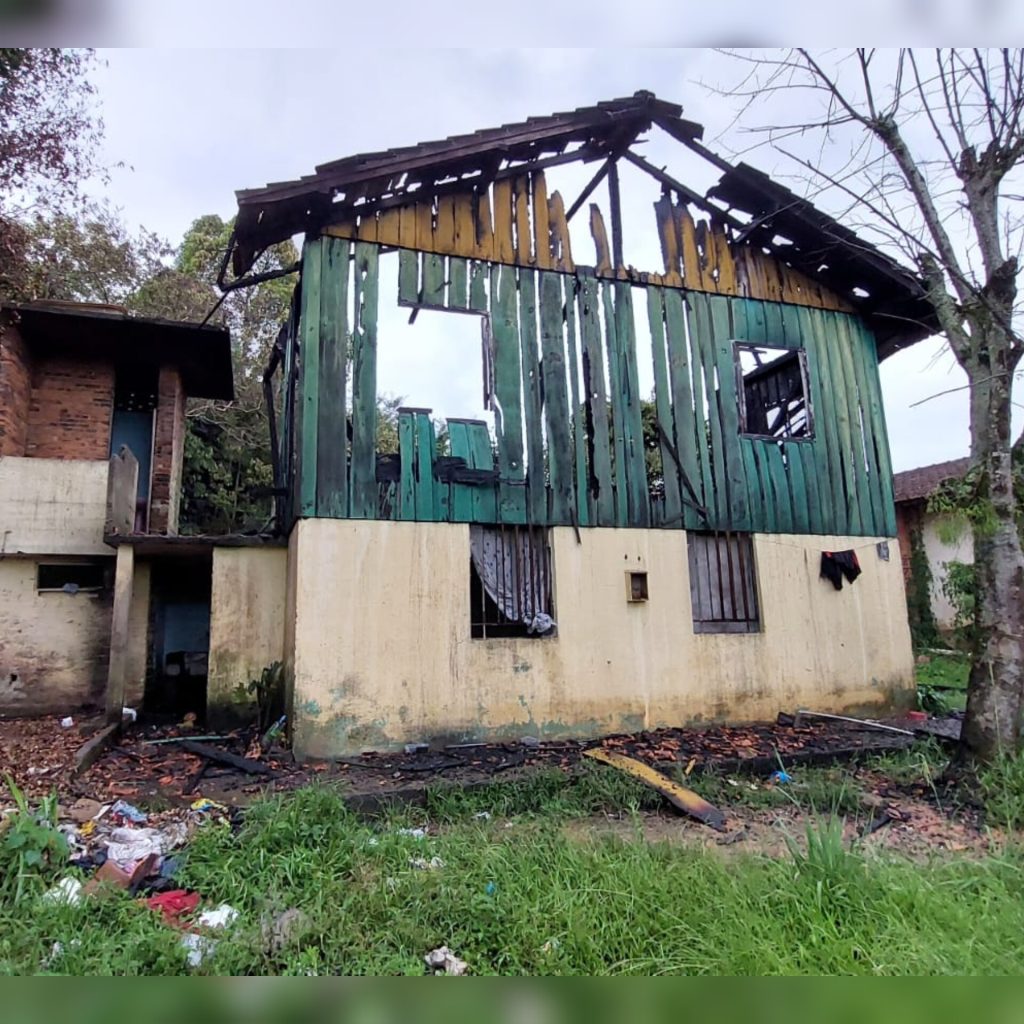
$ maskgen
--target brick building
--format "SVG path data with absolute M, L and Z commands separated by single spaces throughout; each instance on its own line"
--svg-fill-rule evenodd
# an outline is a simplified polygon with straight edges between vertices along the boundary
M 115 553 L 113 542 L 131 537 L 136 543 L 176 537 L 184 452 L 186 397 L 233 398 L 230 340 L 226 329 L 164 320 L 132 318 L 119 308 L 75 303 L 48 303 L 5 307 L 0 312 L 0 713 L 63 711 L 104 700 L 110 647 Z M 150 566 L 135 574 L 133 585 L 138 595 L 129 651 L 133 697 L 140 697 L 147 674 L 153 674 L 154 636 L 166 631 L 164 622 L 152 622 L 161 603 L 173 626 L 178 614 L 165 602 L 150 602 Z M 124 513 L 118 523 L 111 508 L 112 466 L 126 466 L 131 470 Z M 208 552 L 205 586 L 208 619 Z M 190 574 L 178 565 L 179 582 Z M 127 448 L 132 455 L 112 459 Z

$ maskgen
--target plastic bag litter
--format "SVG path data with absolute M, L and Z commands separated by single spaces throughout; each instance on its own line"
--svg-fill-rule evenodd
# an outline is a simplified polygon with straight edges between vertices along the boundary
M 414 869 L 421 870 L 439 870 L 444 868 L 445 864 L 442 858 L 435 856 L 428 860 L 424 858 L 410 858 L 409 863 Z
M 397 830 L 397 834 L 414 838 L 421 839 L 427 836 L 426 828 L 418 827 L 416 828 L 401 828 Z
M 43 901 L 50 903 L 60 903 L 70 905 L 77 905 L 81 903 L 82 897 L 82 881 L 69 876 L 62 879 L 42 896 Z
M 122 863 L 135 862 L 151 854 L 162 856 L 186 841 L 188 828 L 182 823 L 176 822 L 162 829 L 121 827 L 112 829 L 106 842 L 106 852 L 108 858 Z
M 65 729 L 72 728 L 75 724 L 72 716 L 66 716 L 60 720 L 61 727 Z
M 468 963 L 454 955 L 447 946 L 442 946 L 427 953 L 424 957 L 424 961 L 429 969 L 435 973 L 442 973 L 453 976 L 461 976 L 466 974 L 468 970 Z
M 123 800 L 118 799 L 110 809 L 110 814 L 119 816 L 135 824 L 140 824 L 144 823 L 148 820 L 148 816 L 143 812 L 137 808 Z
M 207 936 L 193 933 L 186 933 L 182 936 L 181 945 L 186 951 L 186 957 L 188 966 L 193 968 L 201 966 L 204 960 L 210 957 L 214 954 L 218 941 Z
M 198 916 L 197 923 L 206 927 L 215 928 L 223 928 L 235 921 L 239 915 L 239 911 L 227 904 L 223 903 L 213 910 L 205 911 Z

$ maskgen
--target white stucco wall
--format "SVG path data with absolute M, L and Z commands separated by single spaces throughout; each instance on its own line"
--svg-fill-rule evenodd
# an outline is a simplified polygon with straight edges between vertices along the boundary
M 0 555 L 39 554 L 112 555 L 112 549 L 103 542 L 108 470 L 108 461 L 50 459 L 8 456 L 0 458 Z
M 799 705 L 834 711 L 883 707 L 906 697 L 912 685 L 913 665 L 899 553 L 890 539 L 891 560 L 882 561 L 868 538 L 764 536 L 754 538 L 763 632 L 749 635 L 697 635 L 693 632 L 685 533 L 661 530 L 584 530 L 579 545 L 571 528 L 552 529 L 557 639 L 473 640 L 469 624 L 469 530 L 467 525 L 319 520 L 301 520 L 292 533 L 290 552 L 286 659 L 292 683 L 295 749 L 299 756 L 329 756 L 417 741 L 449 742 L 537 735 L 556 738 L 713 721 L 770 719 Z M 820 551 L 859 547 L 863 576 L 838 592 L 819 577 Z M 643 604 L 627 603 L 623 575 L 626 568 L 647 570 L 651 600 Z
M 922 540 L 931 573 L 931 607 L 938 627 L 943 630 L 952 628 L 955 624 L 955 610 L 942 589 L 947 575 L 947 563 L 953 561 L 973 564 L 973 539 L 969 528 L 957 530 L 943 517 L 927 516 L 922 527 Z M 943 539 L 943 535 L 955 534 L 954 540 Z

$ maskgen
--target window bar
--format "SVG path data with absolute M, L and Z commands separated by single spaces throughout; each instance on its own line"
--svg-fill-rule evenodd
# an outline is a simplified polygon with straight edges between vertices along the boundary
M 723 621 L 727 618 L 725 610 L 725 596 L 722 575 L 721 544 L 722 534 L 717 531 L 713 535 L 717 566 L 717 576 L 719 600 L 719 613 L 718 618 Z
M 733 567 L 733 533 L 727 530 L 724 534 L 728 569 L 728 586 L 729 604 L 728 615 L 723 608 L 723 618 L 729 621 L 738 621 L 738 612 L 735 588 L 735 581 Z
M 747 557 L 752 548 L 748 538 L 740 538 L 737 548 L 740 577 L 743 600 L 743 620 L 749 625 L 751 621 L 750 606 L 747 579 Z

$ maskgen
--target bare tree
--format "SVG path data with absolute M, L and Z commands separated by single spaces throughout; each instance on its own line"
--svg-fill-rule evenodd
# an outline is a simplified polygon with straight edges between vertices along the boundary
M 963 744 L 964 752 L 982 760 L 1021 748 L 1024 689 L 1024 568 L 1014 488 L 1011 414 L 1013 383 L 1024 348 L 1016 327 L 1020 252 L 1023 242 L 1021 188 L 1024 154 L 1024 50 L 846 51 L 821 55 L 799 50 L 729 54 L 743 66 L 742 80 L 728 93 L 742 101 L 736 121 L 798 165 L 806 182 L 842 201 L 844 217 L 916 262 L 945 339 L 969 379 L 972 500 L 978 599 Z

